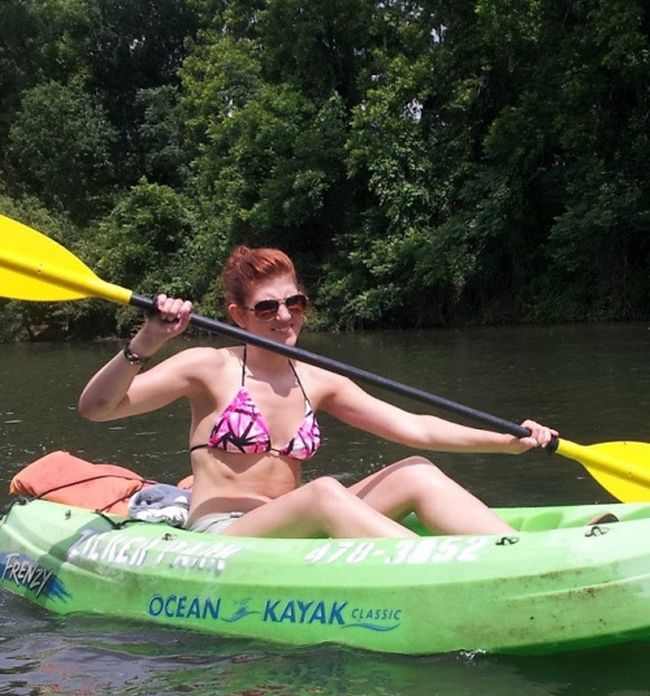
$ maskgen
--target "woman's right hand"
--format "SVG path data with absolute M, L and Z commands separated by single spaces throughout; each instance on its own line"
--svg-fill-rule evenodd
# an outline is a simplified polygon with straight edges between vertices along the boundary
M 131 339 L 130 345 L 132 350 L 137 353 L 148 356 L 152 355 L 168 341 L 184 332 L 189 325 L 192 309 L 192 303 L 187 300 L 169 297 L 163 293 L 156 297 L 157 312 L 148 317 L 140 331 Z

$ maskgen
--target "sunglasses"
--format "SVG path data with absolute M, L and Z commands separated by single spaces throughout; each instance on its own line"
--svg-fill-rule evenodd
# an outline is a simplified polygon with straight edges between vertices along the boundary
M 253 307 L 244 306 L 244 308 L 254 312 L 256 317 L 263 320 L 268 321 L 276 317 L 281 305 L 285 305 L 288 311 L 293 315 L 298 315 L 304 312 L 308 304 L 308 299 L 304 294 L 300 293 L 288 297 L 283 300 L 270 299 L 258 301 Z

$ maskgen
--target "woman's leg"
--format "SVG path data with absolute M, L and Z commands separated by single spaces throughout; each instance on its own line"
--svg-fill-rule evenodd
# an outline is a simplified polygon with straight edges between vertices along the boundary
M 239 536 L 288 537 L 299 538 L 323 535 L 334 537 L 390 537 L 401 538 L 415 536 L 412 532 L 364 502 L 333 478 L 322 477 L 248 512 L 228 526 L 224 534 Z
M 348 489 L 379 512 L 394 519 L 399 519 L 413 510 L 430 530 L 451 534 L 474 533 L 492 533 L 513 532 L 511 528 L 478 499 L 447 476 L 425 457 L 413 456 L 395 463 L 365 478 Z

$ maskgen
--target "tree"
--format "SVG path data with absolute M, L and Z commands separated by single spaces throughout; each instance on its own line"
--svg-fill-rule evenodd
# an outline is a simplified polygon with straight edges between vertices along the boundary
M 136 97 L 136 106 L 144 113 L 138 129 L 138 139 L 142 148 L 142 169 L 148 180 L 182 189 L 189 176 L 189 167 L 195 153 L 188 142 L 185 112 L 179 102 L 178 88 L 173 85 L 163 85 L 159 87 L 139 90 Z
M 200 156 L 194 162 L 197 187 L 205 204 L 223 223 L 232 243 L 269 244 L 286 248 L 315 260 L 327 244 L 342 216 L 345 198 L 344 175 L 345 110 L 337 93 L 317 104 L 306 98 L 289 83 L 264 83 L 255 43 L 247 39 L 235 40 L 231 37 L 205 33 L 187 60 L 183 69 L 184 105 Z
M 19 174 L 16 178 L 25 184 L 28 190 L 50 205 L 63 207 L 79 220 L 103 211 L 110 201 L 114 181 L 113 167 L 116 133 L 101 105 L 86 91 L 78 79 L 68 84 L 49 82 L 38 85 L 25 92 L 15 120 L 10 130 L 8 151 L 10 161 Z

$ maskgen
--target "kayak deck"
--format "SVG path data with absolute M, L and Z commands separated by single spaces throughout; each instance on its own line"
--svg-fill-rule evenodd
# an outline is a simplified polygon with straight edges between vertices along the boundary
M 204 535 L 167 526 L 102 515 L 84 509 L 38 500 L 13 505 L 0 522 L 0 586 L 56 613 L 93 613 L 212 633 L 299 645 L 312 645 L 327 642 L 383 652 L 425 654 L 463 650 L 484 650 L 494 652 L 550 652 L 650 637 L 650 503 L 500 509 L 495 511 L 518 530 L 514 535 L 427 536 L 413 515 L 406 522 L 423 536 L 416 539 L 267 539 Z M 616 515 L 618 522 L 589 525 L 589 521 L 605 512 Z

